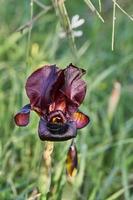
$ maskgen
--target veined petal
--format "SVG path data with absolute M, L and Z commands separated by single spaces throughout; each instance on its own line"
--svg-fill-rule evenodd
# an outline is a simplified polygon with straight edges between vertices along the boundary
M 75 112 L 74 114 L 73 112 L 72 118 L 76 123 L 76 127 L 79 129 L 85 127 L 90 121 L 89 117 L 83 113 L 81 112 Z
M 86 92 L 86 85 L 85 81 L 80 78 L 85 74 L 85 70 L 78 68 L 75 66 L 71 64 L 64 70 L 65 82 L 62 88 L 61 89 L 62 93 L 67 97 L 69 101 L 68 104 L 68 109 L 73 112 L 73 110 L 76 111 L 76 110 L 82 102 L 84 99 Z M 74 109 L 71 108 L 73 107 Z
M 27 126 L 29 123 L 30 111 L 31 107 L 30 104 L 25 105 L 15 116 L 14 119 L 17 126 Z
M 59 72 L 58 67 L 57 69 L 56 65 L 48 65 L 50 66 L 45 66 L 37 70 L 31 74 L 27 80 L 26 84 L 25 88 L 26 87 L 27 96 L 29 97 L 32 108 L 33 110 L 35 106 L 36 107 L 40 108 L 41 110 L 45 110 L 47 106 L 51 103 L 52 99 L 52 96 L 51 91 L 53 94 L 53 88 L 57 80 L 58 80 Z
M 69 148 L 67 155 L 66 163 L 66 167 L 67 175 L 72 177 L 76 175 L 77 173 L 78 164 L 77 151 L 75 144 L 72 143 Z
M 51 104 L 49 106 L 49 112 L 56 111 L 54 110 L 59 110 L 65 113 L 66 111 L 66 106 L 67 108 L 65 97 L 61 94 L 59 92 L 58 97 L 59 98 L 56 97 L 55 101 Z

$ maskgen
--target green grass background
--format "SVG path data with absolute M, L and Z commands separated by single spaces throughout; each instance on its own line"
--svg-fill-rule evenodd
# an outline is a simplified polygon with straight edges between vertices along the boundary
M 48 199 L 55 200 L 111 200 L 115 199 L 119 200 L 133 200 L 133 116 L 133 43 L 133 22 L 117 8 L 116 13 L 115 40 L 115 48 L 112 53 L 111 48 L 112 18 L 112 1 L 102 1 L 102 15 L 106 23 L 102 23 L 98 17 L 88 9 L 87 5 L 82 1 L 66 1 L 65 3 L 70 19 L 76 14 L 85 19 L 84 25 L 80 28 L 83 32 L 83 36 L 75 40 L 78 51 L 77 59 L 75 59 L 67 38 L 63 39 L 59 39 L 60 24 L 60 20 L 53 8 L 37 20 L 33 25 L 32 29 L 25 29 L 22 33 L 16 31 L 19 27 L 29 21 L 32 14 L 37 15 L 42 9 L 34 3 L 32 9 L 30 5 L 30 0 L 8 0 L 10 1 L 0 0 L 0 200 Z M 64 69 L 71 62 L 79 67 L 85 68 L 87 72 L 85 78 L 88 86 L 87 95 L 80 109 L 90 116 L 91 120 L 90 125 L 83 129 L 78 131 L 78 135 L 76 141 L 79 159 L 79 169 L 78 174 L 70 184 L 67 180 L 65 169 L 65 160 L 70 141 L 59 143 L 55 143 L 52 158 L 51 178 L 46 172 L 45 162 L 42 155 L 46 144 L 40 141 L 37 134 L 39 117 L 34 113 L 31 114 L 30 126 L 23 128 L 16 127 L 13 120 L 13 116 L 21 107 L 29 102 L 24 89 L 27 76 L 36 69 L 45 64 L 56 64 Z M 115 81 L 119 81 L 121 85 L 121 92 L 120 99 L 111 121 L 107 114 L 108 103 Z M 122 8 L 127 11 L 130 15 L 133 15 L 133 7 L 132 0 L 123 1 L 119 1 Z M 42 0 L 41 2 L 46 4 L 52 6 L 52 1 L 46 1 Z M 93 2 L 98 9 L 98 0 Z M 50 180 L 51 182 L 50 191 L 47 195 Z M 36 192 L 41 196 L 35 197 L 34 192 Z

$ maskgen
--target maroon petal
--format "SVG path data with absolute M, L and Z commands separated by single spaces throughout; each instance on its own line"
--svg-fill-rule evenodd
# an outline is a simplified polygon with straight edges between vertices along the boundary
M 51 92 L 52 94 L 53 99 L 55 102 L 57 98 L 58 99 L 60 95 L 61 97 L 62 93 L 60 91 L 61 88 L 64 84 L 65 79 L 64 78 L 64 70 L 59 70 L 58 73 L 58 77 L 56 82 L 53 86 L 53 88 Z
M 67 154 L 66 165 L 67 175 L 72 177 L 76 175 L 77 173 L 78 164 L 77 151 L 75 144 L 72 143 L 69 148 L 69 150 Z
M 76 110 L 82 102 L 85 96 L 86 92 L 86 85 L 85 81 L 80 78 L 85 74 L 85 70 L 76 67 L 71 64 L 64 70 L 65 79 L 65 83 L 63 87 L 61 89 L 62 93 L 66 95 L 69 101 L 68 104 Z
M 75 122 L 69 122 L 61 125 L 48 123 L 46 120 L 41 118 L 39 124 L 38 132 L 40 139 L 44 141 L 44 140 L 49 141 L 63 141 L 68 140 L 72 138 L 76 137 L 77 133 L 76 128 L 76 126 Z
M 29 123 L 30 111 L 31 107 L 30 104 L 28 104 L 24 106 L 20 111 L 20 112 L 17 113 L 14 118 L 15 122 L 17 126 L 27 126 Z
M 66 111 L 66 106 L 67 108 L 65 97 L 62 93 L 57 91 L 56 93 L 57 93 L 54 99 L 54 101 L 51 105 L 50 103 L 49 109 L 49 113 L 50 112 L 58 110 L 62 111 L 64 114 Z
M 79 129 L 85 127 L 90 121 L 89 117 L 83 113 L 81 112 L 75 112 L 74 114 L 73 112 L 72 118 L 76 123 L 76 127 Z
M 27 80 L 26 87 L 26 91 L 31 103 L 32 109 L 34 109 L 34 107 L 39 108 L 44 111 L 48 104 L 50 104 L 52 100 L 51 93 L 52 90 L 57 80 L 59 75 L 59 71 L 56 65 L 51 65 L 49 66 L 45 66 L 37 70 L 33 73 L 31 75 Z

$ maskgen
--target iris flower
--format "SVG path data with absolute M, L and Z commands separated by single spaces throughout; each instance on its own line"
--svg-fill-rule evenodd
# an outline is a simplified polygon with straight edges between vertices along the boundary
M 64 69 L 60 69 L 55 65 L 47 65 L 42 67 L 38 69 L 29 76 L 26 83 L 25 87 L 27 95 L 30 101 L 30 103 L 26 105 L 16 114 L 14 118 L 16 125 L 21 126 L 26 126 L 29 124 L 30 116 L 30 111 L 35 111 L 39 115 L 40 119 L 38 129 L 38 133 L 41 140 L 52 141 L 63 141 L 71 139 L 76 137 L 77 133 L 77 129 L 80 129 L 86 126 L 90 122 L 89 117 L 80 111 L 79 112 L 79 107 L 83 101 L 86 93 L 86 84 L 82 77 L 85 73 L 85 70 L 79 68 L 75 66 L 72 63 Z
M 89 117 L 78 110 L 78 109 L 84 98 L 86 93 L 86 85 L 85 81 L 80 78 L 85 74 L 85 70 L 77 68 L 77 67 L 71 64 L 65 69 L 60 69 L 55 65 L 48 65 L 40 68 L 31 74 L 28 78 L 25 86 L 27 95 L 31 103 L 26 105 L 15 115 L 15 119 L 16 125 L 21 126 L 26 126 L 29 124 L 30 112 L 32 110 L 36 112 L 40 117 L 39 127 L 38 130 L 39 136 L 41 140 L 58 141 L 64 141 L 76 137 L 77 133 L 77 129 L 83 128 L 85 126 L 89 123 Z

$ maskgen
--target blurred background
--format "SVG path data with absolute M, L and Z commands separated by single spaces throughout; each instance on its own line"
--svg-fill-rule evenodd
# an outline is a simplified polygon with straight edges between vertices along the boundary
M 0 0 L 0 110 L 0 200 L 6 200 L 43 199 L 62 200 L 111 200 L 115 199 L 120 200 L 133 200 L 133 140 L 132 136 L 133 126 L 133 58 L 133 4 L 132 0 L 119 0 L 115 5 L 114 1 L 98 0 L 88 1 L 90 0 L 68 1 L 55 0 L 51 1 L 45 0 L 23 0 L 19 1 L 11 0 Z M 35 69 L 46 64 L 56 64 L 63 69 L 71 62 L 75 65 L 86 70 L 86 74 L 85 78 L 88 88 L 85 100 L 80 109 L 91 117 L 91 123 L 83 129 L 78 131 L 78 135 L 76 139 L 79 161 L 79 167 L 77 176 L 68 181 L 66 176 L 65 165 L 66 155 L 71 141 L 59 143 L 55 143 L 52 155 L 52 159 L 46 160 L 45 155 L 46 143 L 39 140 L 37 131 L 39 118 L 35 113 L 31 113 L 31 118 L 30 125 L 24 128 L 20 128 L 15 126 L 13 118 L 14 114 L 23 106 L 29 102 L 25 90 L 25 85 L 26 79 Z

